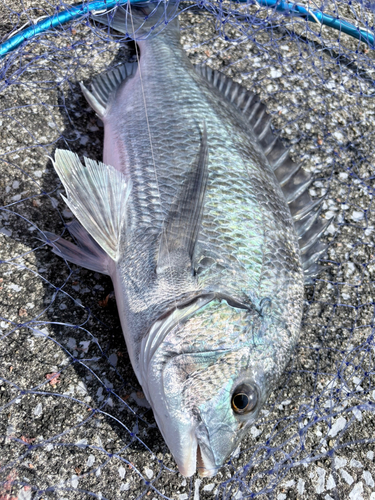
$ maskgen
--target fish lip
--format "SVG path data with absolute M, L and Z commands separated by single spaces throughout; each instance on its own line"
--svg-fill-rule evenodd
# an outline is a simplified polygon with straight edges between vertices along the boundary
M 181 475 L 185 477 L 190 477 L 195 474 L 197 467 L 197 459 L 196 461 L 198 445 L 196 438 L 193 438 L 191 441 L 190 452 L 186 456 L 181 459 L 174 457 L 177 464 L 178 469 Z
M 192 437 L 192 445 L 189 453 L 181 460 L 175 458 L 180 474 L 185 477 L 190 477 L 197 472 L 200 477 L 211 477 L 215 475 L 219 469 L 219 467 L 213 464 L 210 457 L 203 451 L 196 437 Z
M 201 477 L 213 477 L 217 472 L 219 468 L 220 467 L 214 466 L 212 466 L 212 463 L 206 454 L 202 453 L 202 449 L 200 445 L 198 443 L 197 450 L 197 455 L 196 462 L 198 475 Z
M 195 429 L 195 436 L 198 444 L 197 449 L 197 454 L 196 459 L 198 476 L 202 477 L 211 477 L 215 475 L 221 466 L 223 464 L 217 465 L 216 462 L 215 457 L 210 443 L 208 430 L 202 419 L 200 415 L 196 415 L 198 422 Z
M 212 477 L 217 473 L 221 465 L 216 465 L 212 452 L 207 445 L 200 441 L 197 435 L 198 426 L 201 430 L 203 428 L 197 423 L 190 426 L 190 429 L 186 429 L 184 449 L 176 453 L 177 450 L 172 450 L 169 443 L 168 443 L 166 430 L 163 425 L 159 425 L 159 428 L 173 455 L 180 473 L 183 477 L 191 477 L 197 472 L 200 477 Z
M 154 365 L 154 358 L 168 334 L 179 322 L 174 316 L 180 312 L 176 309 L 169 315 L 156 322 L 146 336 L 142 339 L 141 350 L 137 375 L 147 399 L 151 405 L 157 425 L 170 451 L 174 458 L 180 473 L 186 477 L 192 476 L 197 470 L 197 463 L 199 468 L 198 473 L 201 477 L 210 477 L 216 474 L 221 465 L 217 466 L 213 453 L 210 447 L 208 431 L 201 418 L 198 411 L 189 418 L 187 414 L 181 415 L 181 425 L 176 425 L 169 417 L 169 400 L 164 381 L 166 368 L 178 358 L 187 355 L 201 355 L 207 352 L 216 356 L 221 356 L 232 349 L 217 349 L 206 351 L 205 349 L 191 352 L 168 353 L 164 363 Z M 212 300 L 212 296 L 202 296 L 195 301 L 193 307 L 196 311 Z M 194 312 L 189 311 L 189 315 Z

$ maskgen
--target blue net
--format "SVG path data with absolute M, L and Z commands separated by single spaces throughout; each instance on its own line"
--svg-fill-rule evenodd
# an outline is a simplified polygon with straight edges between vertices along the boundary
M 375 264 L 373 198 L 374 181 L 375 51 L 366 43 L 314 20 L 299 17 L 289 9 L 283 12 L 250 1 L 246 4 L 207 1 L 180 4 L 181 43 L 194 63 L 203 63 L 221 71 L 260 96 L 273 118 L 272 127 L 279 132 L 294 161 L 304 160 L 304 168 L 315 176 L 309 193 L 313 199 L 324 196 L 322 218 L 335 217 L 323 237 L 330 244 L 319 277 L 305 289 L 305 310 L 299 343 L 281 380 L 241 447 L 213 479 L 182 478 L 158 430 L 150 408 L 132 370 L 121 331 L 110 278 L 73 266 L 54 255 L 43 240 L 42 230 L 68 237 L 66 225 L 73 217 L 59 195 L 64 192 L 49 159 L 57 147 L 69 149 L 85 157 L 101 159 L 104 127 L 82 96 L 79 84 L 134 56 L 134 43 L 124 44 L 124 37 L 92 21 L 90 13 L 32 37 L 0 60 L 0 133 L 1 137 L 0 214 L 0 358 L 0 500 L 137 498 L 181 500 L 263 498 L 375 499 L 374 433 L 375 427 L 374 344 L 374 292 Z M 22 29 L 70 7 L 62 2 L 2 0 L 0 34 L 4 41 Z M 356 0 L 310 2 L 300 1 L 309 12 L 318 10 L 373 35 L 374 3 Z

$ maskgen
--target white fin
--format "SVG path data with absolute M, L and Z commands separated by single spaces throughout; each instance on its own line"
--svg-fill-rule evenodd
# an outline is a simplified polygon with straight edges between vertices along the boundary
M 101 119 L 104 117 L 106 109 L 105 105 L 98 100 L 84 85 L 81 81 L 80 86 L 83 93 L 86 99 L 90 106 L 97 114 Z
M 113 260 L 117 260 L 118 245 L 121 228 L 125 220 L 126 214 L 125 210 L 127 201 L 131 188 L 130 180 L 111 166 L 85 158 L 85 167 L 80 161 L 78 155 L 69 151 L 57 149 L 55 155 L 54 167 L 64 186 L 68 197 L 62 196 L 72 212 L 88 232 Z
M 100 118 L 104 118 L 107 108 L 117 89 L 121 84 L 134 76 L 138 67 L 138 63 L 129 63 L 129 62 L 121 65 L 108 72 L 94 78 L 91 85 L 92 93 L 84 86 L 82 82 L 80 83 L 81 89 L 86 99 L 90 105 L 98 115 Z

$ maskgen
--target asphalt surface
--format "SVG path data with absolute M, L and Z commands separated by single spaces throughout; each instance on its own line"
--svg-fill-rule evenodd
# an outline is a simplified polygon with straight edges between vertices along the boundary
M 295 161 L 303 159 L 305 169 L 314 173 L 316 179 L 309 192 L 313 198 L 324 196 L 322 218 L 336 216 L 323 237 L 329 245 L 324 267 L 313 286 L 306 286 L 306 306 L 300 342 L 280 383 L 234 458 L 212 479 L 182 478 L 156 426 L 151 411 L 132 370 L 124 342 L 109 278 L 65 263 L 43 242 L 42 230 L 61 234 L 72 216 L 59 195 L 64 192 L 49 158 L 57 147 L 69 148 L 82 156 L 101 159 L 103 127 L 85 101 L 78 85 L 135 53 L 132 46 L 120 47 L 101 32 L 101 39 L 84 23 L 74 23 L 68 28 L 41 37 L 4 62 L 0 99 L 0 206 L 0 257 L 1 261 L 0 314 L 0 499 L 154 499 L 169 498 L 176 500 L 263 498 L 288 499 L 375 499 L 373 338 L 375 257 L 373 241 L 373 145 L 375 105 L 373 101 L 374 53 L 353 41 L 324 29 L 321 37 L 308 32 L 303 24 L 278 23 L 272 31 L 259 30 L 253 21 L 249 41 L 232 26 L 215 24 L 214 19 L 198 13 L 181 14 L 182 44 L 195 64 L 205 62 L 258 93 L 273 117 L 273 127 L 280 132 Z M 0 35 L 6 34 L 18 20 L 21 26 L 27 19 L 26 13 L 18 18 L 5 2 L 1 6 Z M 46 4 L 27 13 L 34 20 L 51 8 Z M 11 2 L 14 13 L 31 8 L 32 3 Z

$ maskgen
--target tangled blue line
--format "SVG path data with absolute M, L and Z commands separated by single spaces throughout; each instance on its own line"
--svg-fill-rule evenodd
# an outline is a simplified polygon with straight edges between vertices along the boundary
M 118 5 L 127 3 L 134 4 L 144 2 L 144 0 L 99 0 L 73 7 L 57 13 L 25 29 L 11 37 L 0 45 L 0 57 L 4 56 L 19 46 L 25 41 L 30 39 L 38 34 L 76 19 L 88 13 L 93 11 L 112 8 Z M 375 48 L 374 35 L 369 30 L 357 27 L 350 23 L 337 17 L 333 17 L 318 10 L 311 10 L 301 5 L 281 0 L 256 0 L 257 4 L 265 7 L 272 8 L 278 11 L 291 16 L 296 16 L 304 18 L 310 22 L 317 23 L 328 26 L 355 38 L 360 41 L 365 43 L 371 48 Z M 247 0 L 235 0 L 241 3 L 247 3 Z

